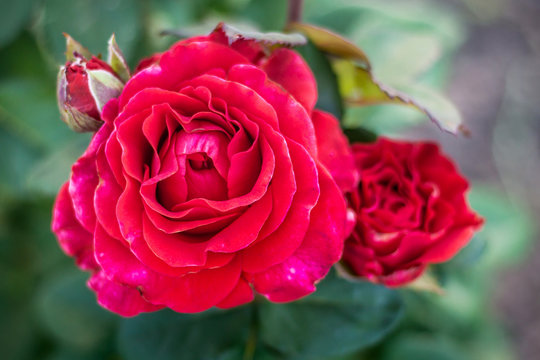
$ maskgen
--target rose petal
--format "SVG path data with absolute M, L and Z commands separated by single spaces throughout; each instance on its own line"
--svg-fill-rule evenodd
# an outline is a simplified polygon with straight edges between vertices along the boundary
M 96 154 L 98 150 L 105 142 L 111 133 L 112 126 L 106 122 L 94 136 L 85 153 L 75 163 L 72 168 L 72 174 L 69 183 L 69 191 L 72 199 L 75 215 L 83 227 L 89 232 L 93 232 L 95 225 L 96 217 L 93 205 L 94 192 L 99 180 L 96 167 Z
M 304 59 L 294 51 L 286 48 L 281 48 L 274 51 L 265 63 L 261 67 L 267 74 L 270 79 L 276 82 L 285 88 L 298 102 L 302 104 L 309 114 L 314 108 L 318 97 L 317 90 L 317 85 L 313 74 Z
M 236 286 L 228 296 L 217 305 L 218 308 L 226 309 L 242 305 L 251 302 L 254 298 L 254 294 L 253 290 L 247 281 L 241 277 L 238 282 Z
M 257 94 L 268 102 L 273 108 L 278 117 L 280 133 L 294 140 L 304 146 L 313 157 L 317 159 L 317 150 L 315 133 L 312 122 L 306 109 L 279 85 L 268 79 L 265 73 L 256 66 L 240 64 L 232 67 L 229 73 L 229 79 L 238 83 L 243 84 L 254 90 Z
M 75 216 L 71 199 L 68 189 L 68 182 L 61 187 L 54 206 L 52 223 L 51 227 L 58 239 L 60 246 L 66 254 L 75 257 L 77 264 L 84 270 L 96 269 L 98 266 L 94 258 L 93 247 L 93 240 L 92 233 L 88 232 L 80 223 Z
M 319 201 L 312 211 L 309 228 L 300 246 L 293 255 L 282 263 L 254 275 L 253 282 L 256 291 L 264 295 L 270 300 L 276 302 L 282 302 L 291 301 L 315 291 L 315 283 L 326 276 L 332 265 L 338 261 L 341 257 L 343 249 L 345 230 L 347 221 L 346 214 L 346 205 L 339 189 L 326 169 L 319 167 L 319 181 L 321 189 Z
M 359 178 L 359 173 L 354 162 L 354 158 L 347 139 L 343 133 L 336 118 L 330 114 L 319 110 L 314 110 L 312 114 L 312 118 L 317 138 L 318 154 L 318 159 L 329 171 L 340 188 L 345 192 L 351 191 L 358 186 Z
M 97 170 L 99 174 L 100 180 L 99 184 L 95 191 L 94 198 L 94 207 L 97 219 L 100 225 L 113 237 L 117 239 L 122 239 L 122 236 L 116 215 L 116 206 L 122 190 L 115 180 L 114 176 L 104 155 L 105 149 L 101 148 L 96 158 Z
M 476 218 L 474 222 L 462 227 L 452 228 L 448 233 L 443 236 L 432 246 L 424 253 L 420 259 L 420 261 L 432 263 L 438 263 L 447 261 L 457 254 L 463 247 L 465 247 L 474 234 L 482 224 L 483 220 Z
M 177 312 L 190 313 L 198 312 L 206 310 L 224 300 L 234 289 L 239 282 L 240 274 L 240 261 L 237 258 L 224 267 L 208 270 L 203 270 L 199 272 L 175 278 L 168 278 L 162 277 L 160 282 L 142 290 L 145 297 L 150 301 L 157 303 L 162 303 Z
M 163 306 L 150 304 L 144 299 L 136 288 L 131 287 L 117 283 L 108 279 L 101 270 L 93 275 L 88 281 L 88 286 L 97 293 L 97 300 L 100 305 L 109 310 L 126 317 L 134 316 L 142 312 L 150 312 L 160 310 Z
M 198 266 L 206 264 L 206 254 L 207 242 L 210 236 L 206 235 L 199 235 L 180 233 L 168 234 L 156 229 L 147 216 L 143 216 L 143 236 L 149 247 L 156 256 L 172 267 Z
M 303 147 L 292 141 L 288 142 L 291 158 L 293 162 L 297 190 L 295 194 L 290 208 L 285 219 L 279 228 L 268 236 L 252 246 L 246 249 L 243 253 L 243 271 L 251 273 L 259 272 L 283 261 L 294 253 L 294 252 L 301 244 L 308 228 L 311 210 L 315 205 L 319 196 L 319 188 L 316 165 Z M 275 189 L 276 196 L 280 196 L 279 189 Z

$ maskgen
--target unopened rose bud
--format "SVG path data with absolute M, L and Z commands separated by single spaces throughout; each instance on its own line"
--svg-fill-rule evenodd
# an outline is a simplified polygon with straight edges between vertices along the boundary
M 78 132 L 88 132 L 95 131 L 101 126 L 102 122 L 100 114 L 105 104 L 111 99 L 117 97 L 122 91 L 124 84 L 111 66 L 96 57 L 86 60 L 82 55 L 75 53 L 74 57 L 74 61 L 68 61 L 65 66 L 61 67 L 58 77 L 57 88 L 57 95 L 58 103 L 62 119 L 69 127 Z

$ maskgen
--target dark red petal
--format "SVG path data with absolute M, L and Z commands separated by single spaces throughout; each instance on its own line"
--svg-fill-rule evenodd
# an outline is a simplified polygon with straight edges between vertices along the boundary
M 269 78 L 282 86 L 300 103 L 301 103 L 310 114 L 314 108 L 318 97 L 317 90 L 317 85 L 313 74 L 304 59 L 294 51 L 286 48 L 281 48 L 274 51 L 267 61 L 262 65 L 262 69 L 266 72 Z
M 209 269 L 222 267 L 229 263 L 234 258 L 234 254 L 227 254 L 207 253 L 206 263 L 202 266 L 196 266 L 174 267 L 171 266 L 156 256 L 148 246 L 144 239 L 141 234 L 141 236 L 134 238 L 130 245 L 131 252 L 136 256 L 139 261 L 149 268 L 150 268 L 160 274 L 170 276 L 179 276 L 200 271 L 205 269 Z
M 67 95 L 65 100 L 65 104 L 71 106 L 81 113 L 86 114 L 99 121 L 100 117 L 99 110 L 93 97 L 90 90 L 88 75 L 84 66 L 80 64 L 74 64 L 67 62 L 65 69 L 65 74 L 67 85 L 66 91 Z
M 83 270 L 97 269 L 98 266 L 94 258 L 93 243 L 93 237 L 91 233 L 84 229 L 75 216 L 71 199 L 68 190 L 68 182 L 61 187 L 56 200 L 53 211 L 52 230 L 57 236 L 60 246 L 66 254 L 75 257 L 77 263 Z
M 99 180 L 96 167 L 96 154 L 99 148 L 105 143 L 111 132 L 112 128 L 111 124 L 104 124 L 94 136 L 85 153 L 75 163 L 72 168 L 72 174 L 69 183 L 69 191 L 72 201 L 75 215 L 83 227 L 89 232 L 93 232 L 95 225 L 96 217 L 93 205 L 94 192 Z
M 354 190 L 358 186 L 359 178 L 359 173 L 355 165 L 353 155 L 347 139 L 340 127 L 338 120 L 331 114 L 318 110 L 314 110 L 312 114 L 312 118 L 317 139 L 319 161 L 327 168 L 342 191 L 347 192 Z
M 420 265 L 414 265 L 408 268 L 404 269 L 400 269 L 395 271 L 388 275 L 378 277 L 373 280 L 384 284 L 389 287 L 399 287 L 411 282 L 418 278 L 423 273 L 426 268 L 425 264 Z
M 435 244 L 428 248 L 419 260 L 423 262 L 434 263 L 438 263 L 447 261 L 457 254 L 471 239 L 482 223 L 481 219 L 477 218 L 475 222 L 466 226 L 449 229 L 446 234 L 441 237 Z
M 208 235 L 192 235 L 181 233 L 168 234 L 156 229 L 146 215 L 143 218 L 143 237 L 149 247 L 156 256 L 172 267 L 199 266 L 206 264 L 206 252 Z
M 93 275 L 88 281 L 88 286 L 97 293 L 97 300 L 100 305 L 109 310 L 124 316 L 129 317 L 134 316 L 142 312 L 150 312 L 160 310 L 163 306 L 151 304 L 144 299 L 136 288 L 127 286 L 113 281 L 107 278 L 103 272 L 99 271 Z
M 260 43 L 254 40 L 238 39 L 233 39 L 232 42 L 225 33 L 221 24 L 211 33 L 207 37 L 207 39 L 221 44 L 229 46 L 247 58 L 252 62 L 256 63 L 265 56 L 264 50 Z
M 285 138 L 278 132 L 273 131 L 268 125 L 264 124 L 260 126 L 264 134 L 264 138 L 270 143 L 274 152 L 275 162 L 275 168 L 272 180 L 272 186 L 267 190 L 272 193 L 273 204 L 272 211 L 259 236 L 261 240 L 276 230 L 283 222 L 290 208 L 297 189 L 295 176 L 290 152 Z
M 228 296 L 217 305 L 218 308 L 226 309 L 242 305 L 248 303 L 254 299 L 254 293 L 251 287 L 247 281 L 241 277 L 240 278 L 236 286 Z
M 118 283 L 124 284 L 134 288 L 155 283 L 160 275 L 154 272 L 148 268 L 135 257 L 130 251 L 128 245 L 121 241 L 113 238 L 107 234 L 102 227 L 97 225 L 95 235 L 95 247 L 96 259 L 107 277 Z
M 118 99 L 116 98 L 111 98 L 105 105 L 102 110 L 102 114 L 101 115 L 104 122 L 113 123 L 118 113 Z
M 252 89 L 269 103 L 274 109 L 278 117 L 280 132 L 286 137 L 290 138 L 304 146 L 313 157 L 317 157 L 316 137 L 312 122 L 306 109 L 288 93 L 277 84 L 267 78 L 266 74 L 260 69 L 254 66 L 241 64 L 233 67 L 229 72 L 229 79 L 236 82 L 246 85 Z
M 116 214 L 116 207 L 122 190 L 115 180 L 114 176 L 105 157 L 105 149 L 102 148 L 96 158 L 97 169 L 100 176 L 100 181 L 98 186 L 95 191 L 94 198 L 94 206 L 98 222 L 107 232 L 111 236 L 118 239 L 122 238 Z
M 228 226 L 216 234 L 209 240 L 206 248 L 210 251 L 222 253 L 229 253 L 236 252 L 247 247 L 256 240 L 261 229 L 272 210 L 272 197 L 267 193 L 263 198 L 253 204 L 240 216 Z
M 325 168 L 319 167 L 319 180 L 321 189 L 319 201 L 311 213 L 309 228 L 301 245 L 291 256 L 282 263 L 254 275 L 253 281 L 256 291 L 264 295 L 271 301 L 280 302 L 292 301 L 315 291 L 315 284 L 327 274 L 333 264 L 339 260 L 342 254 L 347 221 L 345 201 L 339 189 Z
M 174 278 L 162 277 L 160 282 L 142 290 L 145 298 L 154 303 L 161 303 L 171 308 L 172 310 L 185 313 L 191 313 L 203 311 L 215 306 L 225 299 L 236 287 L 240 278 L 240 262 L 238 258 L 223 267 L 206 270 Z
M 136 67 L 134 73 L 135 74 L 149 67 L 154 65 L 158 65 L 161 57 L 162 53 L 156 53 L 152 55 L 141 60 Z
M 116 215 L 123 238 L 129 243 L 142 235 L 142 218 L 144 210 L 139 194 L 139 187 L 135 180 L 126 177 L 126 185 L 120 197 L 116 206 Z
M 117 126 L 116 136 L 122 148 L 122 170 L 127 174 L 140 182 L 143 182 L 144 165 L 149 163 L 152 155 L 152 150 L 141 130 L 144 121 L 150 113 L 150 110 L 146 110 L 131 117 Z
M 117 308 L 125 301 L 128 309 L 135 311 L 145 303 L 140 300 L 145 300 L 152 304 L 162 304 L 180 312 L 193 312 L 205 310 L 223 300 L 232 290 L 237 282 L 240 273 L 238 262 L 230 263 L 214 270 L 205 270 L 192 274 L 169 276 L 156 273 L 144 265 L 130 253 L 129 249 L 120 242 L 112 238 L 98 226 L 96 230 L 96 254 L 104 273 L 103 279 L 110 279 L 109 285 L 113 291 L 103 293 L 101 303 L 114 311 L 122 313 L 122 309 Z M 139 311 L 151 311 L 158 309 L 152 307 Z M 135 290 L 138 297 L 132 297 L 136 294 L 130 290 Z M 134 301 L 134 305 L 129 304 Z
M 433 242 L 433 240 L 430 236 L 430 234 L 420 231 L 405 231 L 401 237 L 401 240 L 395 252 L 391 253 L 391 254 L 379 257 L 379 262 L 387 269 L 396 269 L 404 265 L 414 262 L 418 262 L 418 259 Z
M 256 81 L 252 76 L 258 78 L 257 83 L 263 82 L 259 85 L 264 86 L 266 75 L 259 69 L 251 65 L 236 65 L 229 71 L 229 80 L 206 74 L 193 79 L 184 85 L 193 87 L 197 90 L 200 97 L 204 95 L 226 100 L 227 106 L 229 108 L 233 107 L 238 109 L 247 116 L 250 120 L 259 124 L 264 121 L 277 130 L 280 128 L 279 119 L 273 104 L 260 93 L 240 81 L 235 74 L 243 73 L 243 80 L 251 79 L 251 81 Z M 291 98 L 290 103 L 291 107 L 295 107 L 301 109 L 308 120 L 307 114 L 301 106 Z M 290 117 L 296 116 L 293 108 L 292 111 Z M 255 68 L 256 72 L 248 71 Z M 243 72 L 238 69 L 245 69 L 247 70 Z M 281 115 L 285 118 L 285 113 Z
M 252 147 L 244 151 L 233 154 L 230 159 L 230 165 L 227 178 L 227 193 L 229 198 L 232 198 L 244 195 L 250 192 L 256 183 L 258 178 L 262 176 L 267 176 L 271 177 L 275 167 L 275 157 L 271 148 L 266 140 L 256 138 Z
M 280 227 L 268 236 L 247 249 L 243 253 L 243 271 L 251 273 L 259 272 L 271 266 L 282 262 L 297 250 L 304 238 L 309 225 L 310 213 L 317 202 L 319 195 L 319 188 L 316 165 L 305 149 L 293 141 L 288 142 L 290 154 L 294 168 L 297 189 L 286 217 Z M 273 196 L 280 196 L 280 188 L 272 188 Z

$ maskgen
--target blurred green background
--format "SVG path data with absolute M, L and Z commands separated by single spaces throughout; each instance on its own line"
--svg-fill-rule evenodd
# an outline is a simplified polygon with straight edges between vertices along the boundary
M 540 79 L 540 2 L 533 0 L 305 0 L 304 20 L 332 29 L 346 36 L 366 51 L 374 66 L 375 75 L 386 83 L 413 94 L 435 91 L 446 94 L 460 110 L 473 136 L 466 138 L 443 134 L 416 111 L 394 105 L 344 109 L 336 99 L 327 66 L 316 51 L 307 47 L 300 50 L 312 66 L 321 85 L 319 106 L 343 115 L 344 127 L 361 127 L 388 136 L 439 141 L 472 182 L 471 204 L 487 221 L 484 230 L 453 260 L 432 270 L 446 292 L 443 296 L 424 292 L 398 291 L 407 306 L 402 321 L 387 338 L 350 356 L 332 359 L 435 359 L 535 359 L 540 351 L 540 276 L 540 248 L 536 243 L 536 219 L 540 213 L 540 193 L 536 183 L 540 175 L 540 109 L 538 102 Z M 88 275 L 77 270 L 72 260 L 62 254 L 49 230 L 52 204 L 57 189 L 69 177 L 70 166 L 87 145 L 90 136 L 73 133 L 60 121 L 55 98 L 55 80 L 58 67 L 64 60 L 64 31 L 96 53 L 105 53 L 107 39 L 113 32 L 132 67 L 142 57 L 165 49 L 174 39 L 158 35 L 164 29 L 182 29 L 187 33 L 206 33 L 221 20 L 245 29 L 281 30 L 285 24 L 287 5 L 285 0 L 152 0 L 28 0 L 0 1 L 0 334 L 1 359 L 145 359 L 136 346 L 138 327 L 161 326 L 158 318 L 122 319 L 100 308 L 84 283 Z M 166 359 L 178 354 L 178 346 L 194 349 L 208 346 L 214 335 L 191 336 L 186 344 L 181 343 L 187 334 L 176 332 L 177 338 L 147 340 L 158 352 L 155 358 Z M 241 359 L 234 347 L 220 359 Z M 182 324 L 193 327 L 193 318 L 181 317 Z M 257 352 L 256 359 L 281 358 Z M 199 333 L 206 334 L 202 324 Z

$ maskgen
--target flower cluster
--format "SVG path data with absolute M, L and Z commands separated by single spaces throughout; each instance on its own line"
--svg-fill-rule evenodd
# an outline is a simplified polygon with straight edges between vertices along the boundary
M 77 131 L 96 131 L 86 151 L 73 166 L 70 180 L 61 188 L 55 204 L 52 227 L 64 251 L 75 258 L 80 267 L 93 273 L 88 283 L 103 306 L 126 317 L 167 307 L 179 312 L 199 312 L 214 306 L 228 308 L 250 302 L 256 292 L 275 302 L 290 302 L 311 293 L 333 265 L 342 259 L 353 274 L 392 286 L 406 284 L 421 274 L 428 264 L 448 260 L 467 243 L 482 221 L 468 208 L 465 197 L 467 182 L 433 144 L 399 142 L 383 139 L 373 144 L 349 144 L 335 117 L 316 108 L 317 87 L 313 74 L 301 56 L 293 50 L 242 37 L 231 38 L 221 25 L 210 34 L 180 41 L 166 51 L 141 61 L 132 76 L 112 38 L 108 62 L 89 56 L 78 44 L 71 46 L 72 56 L 60 72 L 58 87 L 59 106 L 64 120 Z

